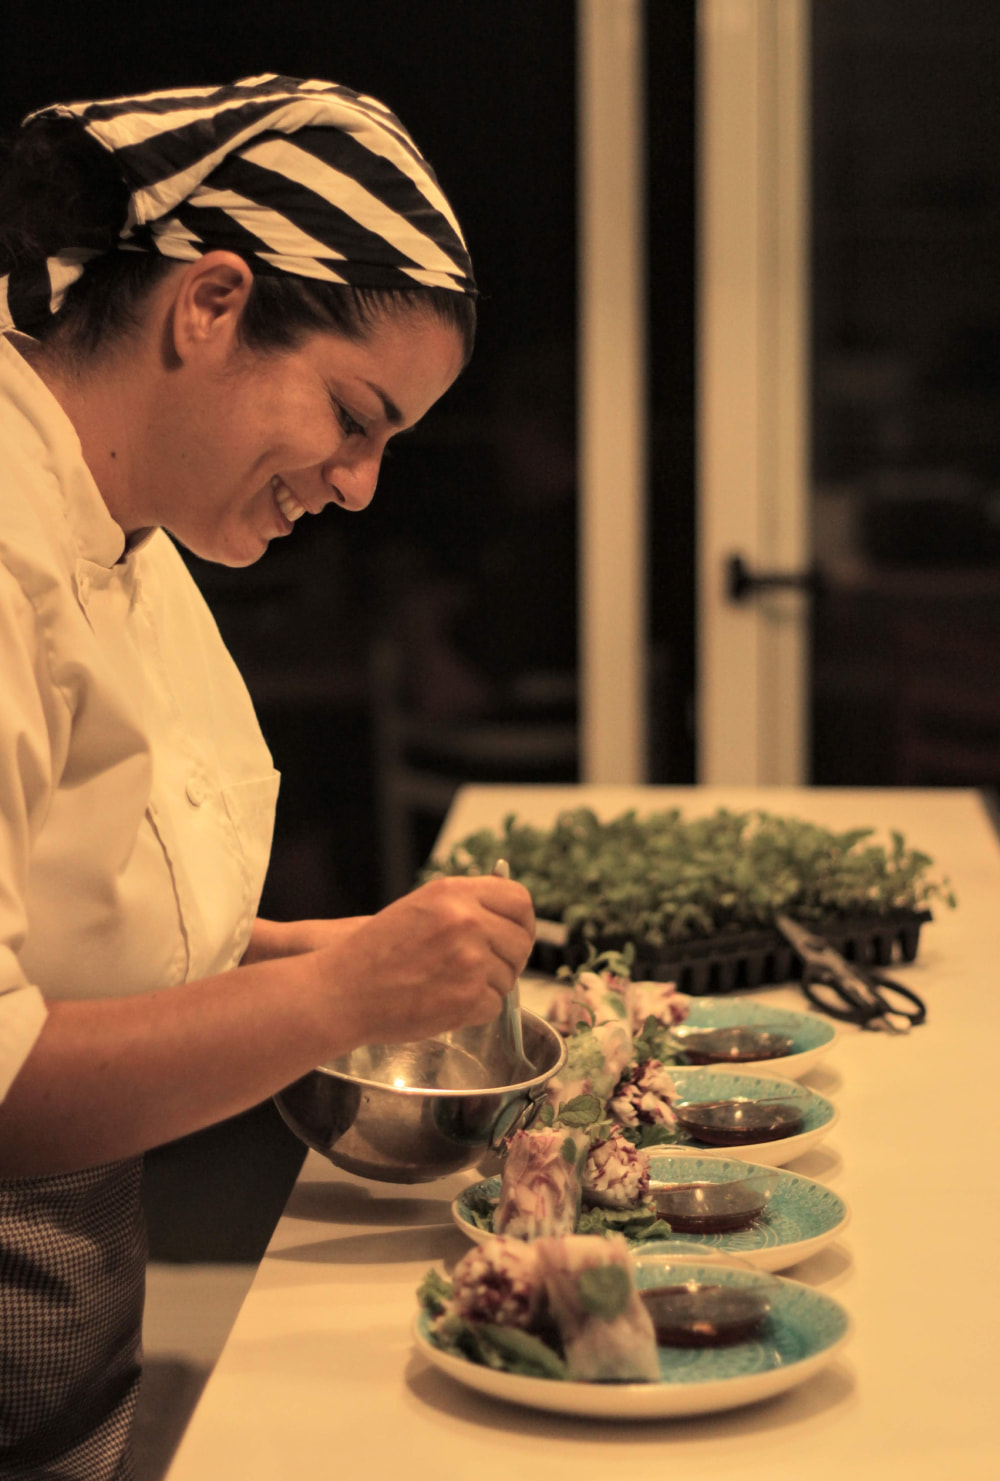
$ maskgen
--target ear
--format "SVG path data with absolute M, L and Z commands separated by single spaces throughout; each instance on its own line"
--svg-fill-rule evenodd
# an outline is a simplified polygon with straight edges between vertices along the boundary
M 246 262 L 236 254 L 217 250 L 206 254 L 187 266 L 175 281 L 171 318 L 173 349 L 182 362 L 192 358 L 225 357 L 236 340 L 240 317 L 252 287 L 252 273 Z

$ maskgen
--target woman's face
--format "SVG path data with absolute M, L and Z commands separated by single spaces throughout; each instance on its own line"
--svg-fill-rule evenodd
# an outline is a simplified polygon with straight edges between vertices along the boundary
M 162 525 L 197 556 L 229 566 L 244 566 L 259 559 L 272 539 L 290 535 L 301 517 L 318 513 L 331 501 L 347 510 L 362 510 L 374 495 L 383 451 L 390 437 L 415 425 L 452 384 L 463 366 L 462 344 L 458 332 L 428 313 L 414 311 L 382 320 L 364 342 L 318 331 L 294 350 L 259 354 L 234 348 L 225 368 L 209 366 L 184 382 L 151 431 L 145 493 L 133 502 L 131 526 Z

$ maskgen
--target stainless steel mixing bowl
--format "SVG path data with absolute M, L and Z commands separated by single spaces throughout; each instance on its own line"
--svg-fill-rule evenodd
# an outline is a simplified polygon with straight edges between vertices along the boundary
M 538 1070 L 533 1078 L 509 1084 L 509 1064 L 494 1024 L 462 1029 L 416 1043 L 363 1047 L 315 1069 L 274 1096 L 284 1121 L 305 1143 L 347 1171 L 381 1181 L 412 1183 L 430 1181 L 476 1163 L 487 1149 L 496 1149 L 505 1135 L 534 1118 L 546 1084 L 561 1068 L 566 1058 L 566 1045 L 556 1029 L 535 1014 L 522 1012 L 524 1048 Z

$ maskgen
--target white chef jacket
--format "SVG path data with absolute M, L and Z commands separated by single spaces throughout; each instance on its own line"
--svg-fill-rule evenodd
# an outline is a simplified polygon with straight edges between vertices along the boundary
M 247 692 L 204 601 L 168 535 L 157 529 L 129 551 L 86 466 L 74 428 L 51 393 L 9 341 L 0 336 L 0 1098 L 6 1093 L 42 1029 L 45 999 L 138 994 L 232 968 L 242 958 L 254 923 L 270 849 L 278 779 Z

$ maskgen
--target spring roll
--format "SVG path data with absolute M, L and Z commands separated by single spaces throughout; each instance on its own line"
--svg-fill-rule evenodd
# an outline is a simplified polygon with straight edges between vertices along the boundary
M 612 1130 L 607 1137 L 596 1140 L 591 1147 L 584 1166 L 582 1176 L 583 1198 L 588 1205 L 620 1210 L 639 1208 L 648 1198 L 650 1176 L 648 1152 L 637 1148 L 618 1131 Z
M 451 1309 L 466 1320 L 487 1322 L 529 1330 L 536 1324 L 544 1295 L 544 1288 L 538 1269 L 535 1247 L 515 1238 L 496 1238 L 483 1245 L 475 1245 L 456 1265 L 452 1279 L 453 1291 Z
M 608 1103 L 608 1109 L 613 1119 L 624 1127 L 635 1128 L 644 1125 L 669 1127 L 676 1124 L 676 1117 L 671 1104 L 677 1097 L 675 1083 L 666 1068 L 658 1060 L 649 1060 L 644 1063 L 631 1065 L 622 1077 Z
M 570 1235 L 560 1239 L 542 1238 L 536 1246 L 539 1268 L 545 1283 L 550 1313 L 559 1329 L 570 1379 L 587 1381 L 658 1381 L 661 1376 L 653 1322 L 637 1291 L 627 1242 L 623 1236 Z
M 638 981 L 631 983 L 628 999 L 630 1021 L 633 1033 L 639 1034 L 648 1016 L 653 1016 L 660 1025 L 667 1029 L 684 1021 L 688 1016 L 690 1009 L 690 999 L 688 995 L 677 991 L 676 984 L 651 981 Z
M 555 1127 L 520 1130 L 511 1137 L 504 1162 L 499 1199 L 492 1225 L 496 1234 L 528 1239 L 573 1232 L 581 1204 L 581 1169 L 590 1143 L 585 1132 Z
M 632 1036 L 627 1024 L 618 1019 L 592 1028 L 579 1029 L 567 1042 L 567 1058 L 559 1075 L 551 1078 L 546 1084 L 546 1097 L 557 1112 L 568 1101 L 580 1095 L 591 1094 L 606 1102 L 632 1059 Z
M 573 980 L 557 988 L 548 1006 L 547 1017 L 564 1037 L 572 1035 L 582 1022 L 590 1027 L 619 1019 L 630 1020 L 630 1004 L 631 984 L 629 979 L 606 972 L 581 971 Z

